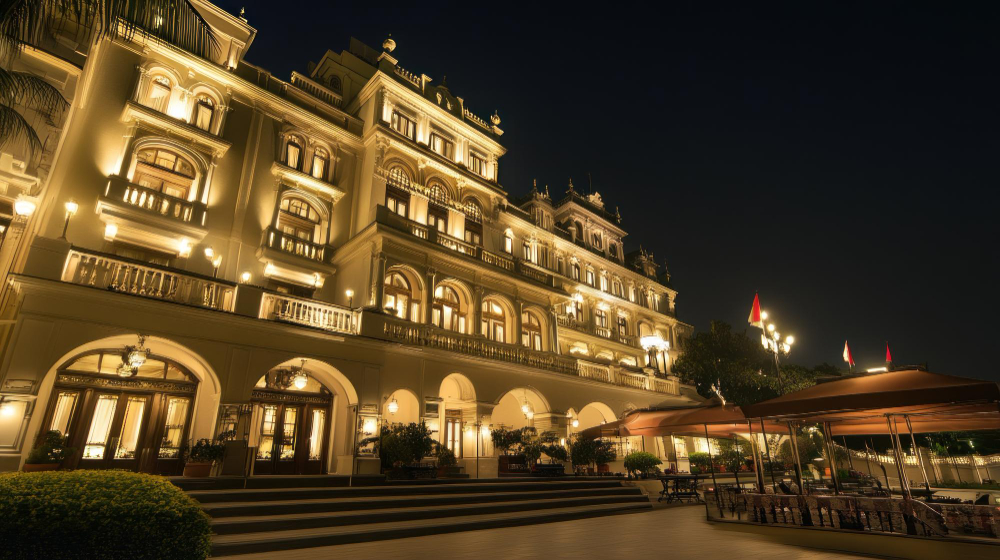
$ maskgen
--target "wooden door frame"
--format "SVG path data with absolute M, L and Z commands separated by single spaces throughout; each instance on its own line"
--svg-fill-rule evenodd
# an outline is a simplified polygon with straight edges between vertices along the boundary
M 289 406 L 299 407 L 295 439 L 295 457 L 292 462 L 294 474 L 305 474 L 308 461 L 308 435 L 311 428 L 311 411 L 320 407 L 326 411 L 319 474 L 325 473 L 327 465 L 327 458 L 330 452 L 332 435 L 330 429 L 332 420 L 334 399 L 332 394 L 328 395 L 306 393 L 302 394 L 266 389 L 255 389 L 250 399 L 253 406 L 278 405 L 278 415 L 275 428 L 275 439 L 271 441 L 273 445 L 284 424 L 285 408 Z M 274 463 L 269 474 L 277 474 L 281 447 L 276 451 L 272 449 L 272 457 L 268 461 Z M 259 439 L 263 420 L 262 414 L 256 431 Z M 254 474 L 258 474 L 256 463 L 264 461 L 257 458 L 254 454 Z

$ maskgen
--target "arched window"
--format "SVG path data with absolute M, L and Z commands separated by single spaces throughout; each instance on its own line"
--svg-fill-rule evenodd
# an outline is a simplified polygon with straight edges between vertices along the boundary
M 592 243 L 595 248 L 600 249 L 602 248 L 602 238 L 600 233 L 596 231 L 593 235 L 592 239 Z
M 608 315 L 606 310 L 597 308 L 594 314 L 596 334 L 608 338 L 610 337 L 610 331 L 608 327 Z
M 331 75 L 328 79 L 329 88 L 337 92 L 341 92 L 342 86 L 341 78 L 336 75 Z
M 388 183 L 393 186 L 405 189 L 410 188 L 411 181 L 409 172 L 400 165 L 394 165 L 389 169 L 388 178 Z
M 186 200 L 193 186 L 196 175 L 195 167 L 190 160 L 176 152 L 165 148 L 154 147 L 141 149 L 136 153 L 136 167 L 132 182 L 146 188 L 157 191 L 169 196 Z
M 542 335 L 541 322 L 535 314 L 526 311 L 522 313 L 522 331 L 521 335 L 522 345 L 528 348 L 538 351 L 542 351 Z
M 427 222 L 430 227 L 436 229 L 441 232 L 447 232 L 448 215 L 448 211 L 446 207 L 450 200 L 448 193 L 440 183 L 435 182 L 429 187 L 428 198 L 433 204 L 429 205 Z
M 607 292 L 609 288 L 608 278 L 607 275 L 602 273 L 600 277 L 600 289 L 603 291 Z
M 482 302 L 482 333 L 489 339 L 498 342 L 506 342 L 506 334 L 505 330 L 506 320 L 506 316 L 502 305 L 491 299 L 487 299 Z
M 591 286 L 595 286 L 596 285 L 595 280 L 595 274 L 593 270 L 588 268 L 586 272 L 586 283 Z
M 315 178 L 322 180 L 326 180 L 329 168 L 330 156 L 326 149 L 321 147 L 317 147 L 314 152 L 311 171 L 311 175 Z
M 573 263 L 572 268 L 571 266 L 573 280 L 579 281 L 581 278 L 581 269 L 579 263 Z
M 512 254 L 513 252 L 513 235 L 512 231 L 508 229 L 504 234 L 503 245 L 503 249 L 505 253 Z
M 194 106 L 193 115 L 193 121 L 196 127 L 205 131 L 210 131 L 215 113 L 215 101 L 210 97 L 204 94 L 197 96 Z
M 438 286 L 435 290 L 432 311 L 432 323 L 440 328 L 464 333 L 466 328 L 466 317 L 460 313 L 460 300 L 458 294 L 455 289 L 449 286 Z
M 144 104 L 153 109 L 165 113 L 168 107 L 172 89 L 172 83 L 166 76 L 158 75 L 151 78 L 148 94 Z
M 481 245 L 482 241 L 482 221 L 483 215 L 482 210 L 478 203 L 471 199 L 466 201 L 464 207 L 464 211 L 466 215 L 465 226 L 465 242 L 475 245 Z
M 296 196 L 289 196 L 282 199 L 276 226 L 282 232 L 295 238 L 313 242 L 321 220 L 319 212 L 308 202 Z
M 528 261 L 533 261 L 533 252 L 531 243 L 527 240 L 524 240 L 522 246 L 523 258 Z
M 410 282 L 400 272 L 392 271 L 387 274 L 384 281 L 384 295 L 383 300 L 385 310 L 401 319 L 416 321 L 419 315 L 419 303 L 413 300 L 414 298 Z
M 633 302 L 634 304 L 636 301 L 636 289 L 634 285 L 630 285 L 629 288 L 629 293 L 628 297 L 629 301 Z
M 613 295 L 620 297 L 624 297 L 624 293 L 622 283 L 616 277 L 612 282 L 612 291 Z
M 301 139 L 295 136 L 290 136 L 287 142 L 285 152 L 285 163 L 288 167 L 299 170 L 302 162 L 303 143 Z
M 619 313 L 617 317 L 617 325 L 619 337 L 623 338 L 629 335 L 628 321 L 628 317 L 626 315 Z
M 579 221 L 575 221 L 576 229 L 576 239 L 582 241 L 584 240 L 584 231 L 583 224 Z

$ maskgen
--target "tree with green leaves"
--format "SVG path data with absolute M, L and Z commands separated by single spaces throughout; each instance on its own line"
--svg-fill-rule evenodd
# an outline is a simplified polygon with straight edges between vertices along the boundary
M 693 384 L 701 396 L 708 398 L 721 396 L 727 404 L 742 405 L 754 403 L 814 385 L 817 374 L 815 370 L 792 364 L 781 364 L 781 383 L 776 374 L 773 356 L 764 349 L 759 340 L 744 331 L 736 332 L 725 322 L 713 321 L 708 332 L 699 332 L 686 341 L 684 352 L 675 363 L 673 369 L 685 382 Z
M 13 62 L 26 47 L 42 43 L 52 26 L 72 24 L 88 29 L 95 40 L 110 38 L 157 40 L 167 42 L 203 57 L 212 58 L 219 50 L 219 45 L 209 25 L 188 0 L 0 0 L 0 146 L 19 143 L 25 146 L 35 162 L 40 156 L 42 145 L 38 135 L 24 115 L 26 109 L 53 116 L 64 111 L 68 104 L 59 91 L 42 78 L 30 72 L 13 70 Z

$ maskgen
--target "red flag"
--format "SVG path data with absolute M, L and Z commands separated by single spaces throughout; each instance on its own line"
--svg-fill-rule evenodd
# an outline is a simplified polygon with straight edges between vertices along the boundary
M 886 342 L 886 360 L 885 358 L 886 363 L 892 363 L 892 359 L 890 351 L 888 344 L 888 342 Z
M 763 329 L 763 324 L 762 320 L 758 294 L 755 293 L 751 311 L 748 318 L 748 322 L 751 326 L 755 326 Z
M 845 345 L 843 353 L 843 357 L 844 361 L 848 363 L 850 367 L 853 367 L 855 364 L 847 341 L 845 341 Z

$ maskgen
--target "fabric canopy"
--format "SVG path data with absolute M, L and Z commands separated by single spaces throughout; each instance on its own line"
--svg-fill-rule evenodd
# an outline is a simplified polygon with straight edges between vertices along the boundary
M 734 433 L 746 433 L 751 431 L 747 418 L 739 407 L 715 405 L 705 406 L 633 411 L 620 420 L 592 427 L 579 432 L 580 437 L 590 439 L 601 437 L 648 436 L 662 436 L 672 434 L 684 434 L 705 435 L 706 426 L 710 436 L 724 437 Z M 765 429 L 769 432 L 788 429 L 783 426 L 765 421 Z M 759 432 L 761 423 L 756 419 L 753 423 L 753 432 Z
M 834 435 L 845 435 L 887 433 L 886 416 L 908 416 L 915 432 L 925 432 L 1000 429 L 1000 388 L 997 383 L 934 373 L 921 370 L 901 370 L 878 374 L 851 377 L 818 385 L 745 407 L 745 412 L 748 417 L 819 422 L 830 422 Z M 900 430 L 907 431 L 904 421 L 900 418 Z

